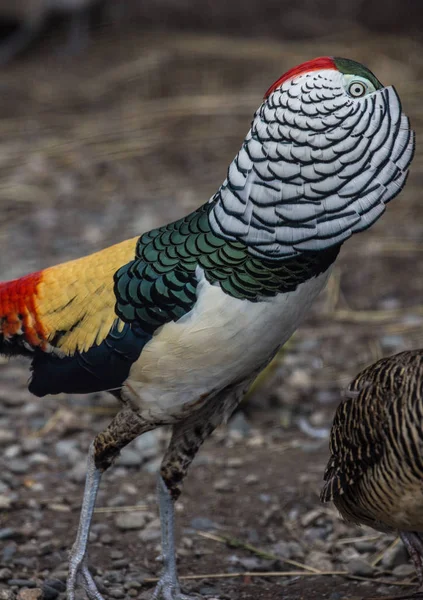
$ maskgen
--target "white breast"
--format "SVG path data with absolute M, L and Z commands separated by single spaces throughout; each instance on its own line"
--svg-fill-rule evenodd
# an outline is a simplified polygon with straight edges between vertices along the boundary
M 223 388 L 233 382 L 247 377 L 270 358 L 274 353 L 294 332 L 314 299 L 324 286 L 329 275 L 328 271 L 302 284 L 293 292 L 286 293 L 255 303 L 230 297 L 217 286 L 209 284 L 199 271 L 198 299 L 193 310 L 178 321 L 165 324 L 144 348 L 139 359 L 132 367 L 127 382 L 139 394 L 141 407 L 158 414 L 172 412 L 185 403 L 194 402 L 203 396 Z

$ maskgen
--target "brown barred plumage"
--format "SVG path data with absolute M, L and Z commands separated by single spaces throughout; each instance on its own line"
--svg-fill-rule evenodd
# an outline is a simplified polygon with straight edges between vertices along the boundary
M 330 443 L 331 456 L 324 475 L 325 484 L 320 497 L 323 502 L 332 500 L 345 520 L 359 524 L 365 524 L 381 531 L 397 531 L 401 536 L 413 560 L 423 590 L 423 481 L 423 350 L 404 352 L 379 361 L 362 371 L 351 383 L 342 402 L 336 412 L 331 432 Z

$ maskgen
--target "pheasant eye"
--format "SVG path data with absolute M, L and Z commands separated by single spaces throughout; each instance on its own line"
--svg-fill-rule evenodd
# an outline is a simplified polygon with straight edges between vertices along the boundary
M 353 81 L 348 87 L 348 91 L 349 95 L 355 98 L 357 98 L 361 97 L 365 95 L 367 91 L 365 84 L 359 81 Z

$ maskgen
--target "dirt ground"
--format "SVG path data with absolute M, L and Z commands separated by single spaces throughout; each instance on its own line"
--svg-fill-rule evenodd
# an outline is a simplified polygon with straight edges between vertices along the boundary
M 0 142 L 0 277 L 6 279 L 93 251 L 180 216 L 208 199 L 225 177 L 226 169 L 246 134 L 253 113 L 269 85 L 290 66 L 319 55 L 347 56 L 366 63 L 384 83 L 395 84 L 418 137 L 423 128 L 422 98 L 423 49 L 415 39 L 371 35 L 355 31 L 350 35 L 295 43 L 147 32 L 115 27 L 95 36 L 84 54 L 67 59 L 57 54 L 58 35 L 38 45 L 22 60 L 3 68 L 1 75 Z M 423 345 L 423 264 L 421 260 L 423 228 L 423 155 L 418 145 L 408 185 L 375 227 L 345 244 L 331 281 L 299 331 L 250 394 L 230 423 L 216 432 L 200 452 L 187 478 L 177 514 L 179 568 L 185 590 L 224 600 L 354 600 L 412 591 L 412 574 L 402 547 L 391 537 L 343 524 L 331 506 L 321 506 L 318 499 L 327 452 L 328 428 L 343 388 L 358 370 L 379 357 Z M 106 395 L 48 397 L 40 402 L 27 392 L 28 368 L 23 360 L 0 363 L 0 540 L 0 598 L 11 600 L 25 588 L 43 588 L 44 598 L 63 597 L 67 553 L 76 531 L 84 474 L 84 455 L 93 436 L 107 424 L 116 407 Z M 160 432 L 134 444 L 103 480 L 90 543 L 90 562 L 105 598 L 151 598 L 152 580 L 160 571 L 154 473 L 165 448 L 167 432 Z

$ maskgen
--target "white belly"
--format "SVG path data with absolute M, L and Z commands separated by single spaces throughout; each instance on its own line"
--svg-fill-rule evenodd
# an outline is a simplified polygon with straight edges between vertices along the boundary
M 170 412 L 185 403 L 194 402 L 203 396 L 223 388 L 229 384 L 247 377 L 266 362 L 293 333 L 308 310 L 314 299 L 324 286 L 329 275 L 328 271 L 298 286 L 297 290 L 255 303 L 231 297 L 223 292 L 220 287 L 209 284 L 200 273 L 201 279 L 197 289 L 198 298 L 194 309 L 178 321 L 168 323 L 161 328 L 144 348 L 138 360 L 132 367 L 127 382 L 139 394 L 141 406 L 153 412 Z

